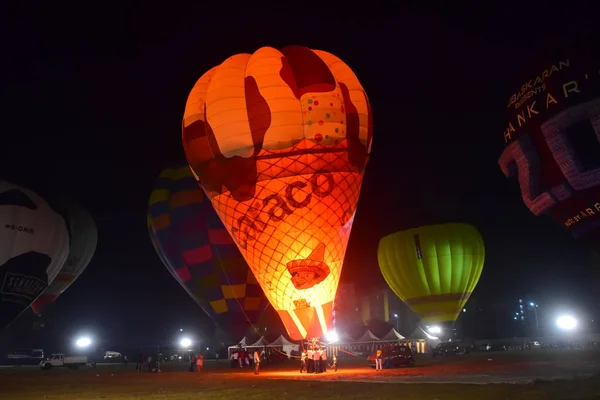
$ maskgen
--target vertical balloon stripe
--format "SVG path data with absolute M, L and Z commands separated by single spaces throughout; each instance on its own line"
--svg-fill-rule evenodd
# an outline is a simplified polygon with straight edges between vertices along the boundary
M 370 106 L 365 92 L 357 77 L 347 64 L 337 57 L 327 52 L 319 50 L 313 50 L 329 67 L 337 81 L 344 84 L 348 89 L 351 103 L 356 107 L 359 120 L 359 138 L 363 144 L 370 144 L 372 137 L 372 116 Z
M 216 136 L 219 150 L 225 157 L 230 158 L 237 155 L 247 157 L 253 153 L 254 145 L 246 111 L 245 80 L 245 68 L 250 56 L 249 54 L 240 54 L 226 59 L 217 69 L 208 86 L 206 94 L 206 122 L 215 130 L 222 131 L 223 135 Z
M 284 77 L 292 77 L 293 73 L 289 64 L 285 62 L 284 56 L 279 50 L 269 47 L 263 47 L 255 52 L 248 62 L 246 69 L 246 77 L 251 77 L 255 80 L 257 88 L 267 105 L 270 116 L 262 144 L 263 150 L 276 150 L 288 148 L 301 141 L 304 137 L 302 126 L 304 122 L 302 109 L 294 92 Z M 249 113 L 248 117 L 250 121 L 263 117 L 259 115 L 253 115 Z

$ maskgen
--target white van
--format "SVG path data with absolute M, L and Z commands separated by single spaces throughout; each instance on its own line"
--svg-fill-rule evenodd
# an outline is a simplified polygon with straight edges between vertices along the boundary
M 106 351 L 104 355 L 104 360 L 107 361 L 116 361 L 122 359 L 122 354 L 119 352 L 110 351 Z

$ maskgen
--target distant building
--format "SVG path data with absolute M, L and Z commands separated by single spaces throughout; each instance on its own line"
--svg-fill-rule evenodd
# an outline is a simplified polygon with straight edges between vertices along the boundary
M 386 322 L 397 329 L 402 334 L 411 334 L 417 326 L 419 321 L 418 316 L 388 288 L 376 289 L 366 294 L 362 294 L 357 291 L 354 284 L 340 284 L 338 290 L 335 301 L 335 310 L 336 326 L 342 329 L 351 329 L 361 324 L 367 325 L 370 320 L 377 320 Z
M 339 284 L 335 299 L 335 313 L 336 327 L 345 328 L 343 329 L 349 328 L 358 324 L 361 322 L 361 308 L 359 300 L 356 293 L 354 284 Z

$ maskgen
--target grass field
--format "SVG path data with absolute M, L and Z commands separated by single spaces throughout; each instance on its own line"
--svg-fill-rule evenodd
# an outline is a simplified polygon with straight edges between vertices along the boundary
M 0 399 L 12 400 L 29 399 L 59 400 L 74 399 L 200 399 L 227 400 L 280 399 L 285 400 L 308 399 L 381 399 L 496 400 L 502 399 L 521 400 L 600 399 L 600 376 L 551 381 L 532 381 L 526 384 L 479 384 L 431 383 L 450 377 L 487 377 L 506 374 L 511 371 L 514 376 L 524 375 L 531 378 L 538 368 L 556 368 L 562 377 L 565 363 L 573 376 L 582 373 L 582 368 L 598 361 L 597 354 L 562 355 L 501 355 L 491 362 L 487 357 L 469 356 L 440 361 L 418 360 L 420 367 L 389 370 L 376 372 L 357 363 L 351 363 L 339 371 L 316 375 L 297 374 L 296 364 L 268 366 L 257 376 L 246 370 L 226 368 L 225 363 L 207 363 L 207 369 L 199 373 L 186 373 L 184 364 L 166 365 L 163 373 L 137 373 L 132 366 L 99 366 L 94 369 L 41 371 L 35 368 L 12 368 L 0 370 Z M 405 383 L 414 378 L 431 379 L 426 383 Z

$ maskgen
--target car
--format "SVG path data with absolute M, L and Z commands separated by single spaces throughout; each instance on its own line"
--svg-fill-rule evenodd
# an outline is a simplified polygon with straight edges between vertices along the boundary
M 112 361 L 119 360 L 122 358 L 122 354 L 120 352 L 110 351 L 106 351 L 103 357 L 105 361 Z
M 465 354 L 469 353 L 469 349 L 457 342 L 445 342 L 443 343 L 439 343 L 437 347 L 433 350 L 432 355 L 434 358 L 439 357 L 444 357 L 454 355 Z
M 393 346 L 385 347 L 381 349 L 383 353 L 383 368 L 390 368 L 402 366 L 406 366 L 411 367 L 415 364 L 415 360 L 413 356 L 412 350 L 407 346 L 397 345 L 399 346 Z M 375 358 L 376 360 L 376 352 L 374 352 L 369 355 L 368 359 L 368 363 L 372 368 L 376 368 Z

